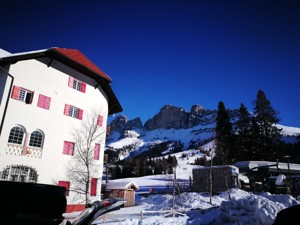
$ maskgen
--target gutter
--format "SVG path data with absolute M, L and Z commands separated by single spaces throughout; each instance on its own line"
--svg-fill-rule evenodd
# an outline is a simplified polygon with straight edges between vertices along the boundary
M 10 97 L 10 94 L 12 90 L 14 79 L 14 77 L 10 74 L 2 67 L 0 65 L 0 69 L 4 72 L 12 79 L 10 85 L 9 91 L 8 93 L 6 102 L 3 115 L 0 126 L 0 137 L 2 132 L 4 122 L 6 115 L 9 101 Z

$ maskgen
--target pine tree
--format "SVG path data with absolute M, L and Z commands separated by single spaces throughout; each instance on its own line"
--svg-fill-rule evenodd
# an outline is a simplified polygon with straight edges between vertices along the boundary
M 255 119 L 257 123 L 259 131 L 258 142 L 257 142 L 260 152 L 259 151 L 260 160 L 275 160 L 282 157 L 282 153 L 279 151 L 280 141 L 280 133 L 281 129 L 279 129 L 275 126 L 279 121 L 278 114 L 272 106 L 270 102 L 266 97 L 265 93 L 260 89 L 257 94 L 257 98 L 254 103 L 254 107 Z
M 237 133 L 236 137 L 236 147 L 237 151 L 236 152 L 238 161 L 242 161 L 249 160 L 252 154 L 251 153 L 252 146 L 251 143 L 253 132 L 252 134 L 251 123 L 251 116 L 248 110 L 244 105 L 242 102 L 240 105 L 239 111 L 239 115 L 238 120 L 236 124 Z
M 259 130 L 259 126 L 256 120 L 256 117 L 252 117 L 251 121 L 251 125 L 250 130 L 251 134 L 249 137 L 249 146 L 250 146 L 248 154 L 248 160 L 261 160 L 260 153 L 261 151 L 262 153 L 261 147 L 259 144 L 259 138 L 260 134 Z
M 224 103 L 221 100 L 218 105 L 217 115 L 216 120 L 216 130 L 215 128 L 216 136 L 216 151 L 215 164 L 223 165 L 230 164 L 235 161 L 236 161 L 234 151 L 234 146 L 233 140 L 234 140 L 232 132 L 232 123 L 231 125 L 229 114 L 225 107 Z

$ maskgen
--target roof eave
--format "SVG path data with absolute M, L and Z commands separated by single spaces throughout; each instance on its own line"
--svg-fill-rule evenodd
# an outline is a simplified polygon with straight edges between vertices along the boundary
M 108 105 L 109 107 L 108 111 L 108 115 L 112 115 L 116 113 L 122 112 L 123 110 L 123 109 L 120 103 L 114 93 L 109 83 L 105 82 L 104 82 L 102 86 L 103 89 L 106 94 L 107 94 L 108 98 Z
M 25 60 L 41 58 L 46 56 L 46 54 L 45 50 L 39 50 L 41 51 L 30 52 L 22 54 L 12 54 L 8 56 L 0 58 L 0 62 L 3 64 L 9 64 L 7 63 L 13 64 L 19 61 L 21 61 Z
M 54 57 L 54 58 L 71 67 L 77 70 L 82 73 L 87 75 L 91 77 L 97 81 L 103 89 L 105 93 L 106 93 L 108 97 L 108 101 L 109 109 L 108 115 L 110 115 L 121 112 L 123 111 L 122 107 L 119 102 L 112 89 L 110 85 L 111 81 L 111 79 L 107 79 L 95 72 L 82 65 L 77 63 L 71 59 L 66 57 L 55 50 L 55 48 L 52 48 L 48 50 L 49 57 Z
M 109 109 L 108 114 L 111 115 L 123 111 L 122 107 L 119 102 L 112 89 L 110 85 L 111 81 L 112 80 L 104 78 L 101 74 L 96 73 L 84 66 L 65 56 L 56 51 L 55 52 L 55 48 L 50 48 L 50 49 L 35 51 L 25 53 L 15 54 L 6 57 L 0 58 L 0 65 L 4 65 L 10 63 L 15 63 L 18 61 L 20 61 L 32 59 L 36 59 L 44 57 L 54 58 L 64 64 L 92 78 L 98 82 L 108 97 L 108 103 Z

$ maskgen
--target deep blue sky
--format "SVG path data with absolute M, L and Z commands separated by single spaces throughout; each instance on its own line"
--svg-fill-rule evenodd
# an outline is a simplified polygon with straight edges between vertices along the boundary
M 131 119 L 140 117 L 143 123 L 155 115 L 166 104 L 182 107 L 189 112 L 192 105 L 198 104 L 208 109 L 217 109 L 218 101 L 223 101 L 227 109 L 239 108 L 241 102 L 251 111 L 253 111 L 253 102 L 259 89 L 263 90 L 281 119 L 280 124 L 291 126 L 300 127 L 300 2 L 285 0 L 242 0 L 238 1 L 224 0 L 217 1 L 211 0 L 202 1 L 182 0 L 146 0 L 134 1 L 130 0 L 46 1 L 23 1 L 11 0 L 1 4 L 0 20 L 1 24 L 0 48 L 13 53 L 56 47 L 78 49 L 89 58 L 113 79 L 112 86 L 124 110 L 122 113 Z

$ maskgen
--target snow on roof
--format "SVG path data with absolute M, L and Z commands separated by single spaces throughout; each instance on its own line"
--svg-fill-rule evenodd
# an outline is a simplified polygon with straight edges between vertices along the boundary
M 11 53 L 4 50 L 0 48 L 0 58 L 5 57 L 11 55 Z
M 116 181 L 109 181 L 106 186 L 106 190 L 119 190 L 119 189 L 123 190 L 128 189 L 135 189 L 133 190 L 139 189 L 138 185 L 133 182 L 129 182 L 125 181 L 124 182 Z
M 215 165 L 213 166 L 209 167 L 211 166 L 201 167 L 193 168 L 193 170 L 206 170 L 212 168 L 214 169 L 219 168 L 230 168 L 237 169 L 239 168 L 233 165 Z
M 2 55 L 4 56 L 1 55 L 0 57 L 11 57 L 16 56 L 29 55 L 37 53 L 42 53 L 48 50 L 49 49 L 42 49 L 40 50 L 28 51 L 24 52 L 12 53 L 6 54 L 8 55 Z M 4 49 L 3 51 L 5 51 Z
M 289 172 L 299 174 L 300 172 L 300 164 L 291 163 L 283 162 L 278 162 L 262 161 L 242 161 L 234 164 L 234 166 L 238 167 L 240 169 L 244 169 L 248 170 L 257 171 L 258 168 L 268 168 L 269 171 L 274 171 Z
M 233 165 L 240 168 L 249 168 L 250 170 L 255 168 L 260 167 L 273 166 L 277 164 L 276 162 L 262 161 L 240 161 L 242 162 L 238 162 Z

